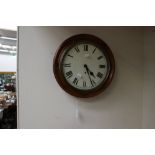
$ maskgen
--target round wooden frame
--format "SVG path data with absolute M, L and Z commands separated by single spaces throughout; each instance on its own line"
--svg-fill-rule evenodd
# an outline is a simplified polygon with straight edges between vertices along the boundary
M 85 34 L 78 34 L 80 35 L 75 35 L 69 38 L 62 43 L 58 49 L 54 58 L 53 63 L 53 71 L 56 79 L 61 88 L 68 93 L 74 96 L 84 98 L 92 97 L 97 95 L 104 91 L 109 85 L 111 82 L 113 78 L 115 70 L 115 64 L 114 57 L 110 49 L 106 43 L 97 37 L 93 35 Z M 62 71 L 62 66 L 61 62 L 63 57 L 65 54 L 66 49 L 68 49 L 79 43 L 89 43 L 93 44 L 102 50 L 107 60 L 108 64 L 108 72 L 105 78 L 101 84 L 95 88 L 90 90 L 80 90 L 75 88 L 68 83 L 65 78 Z

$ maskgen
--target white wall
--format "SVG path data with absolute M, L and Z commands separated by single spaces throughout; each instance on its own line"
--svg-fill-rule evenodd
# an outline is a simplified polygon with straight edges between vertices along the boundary
M 143 104 L 143 128 L 155 128 L 155 27 L 149 27 L 151 28 L 146 28 L 144 35 L 144 71 L 144 81 Z
M 143 94 L 143 61 L 144 57 L 143 52 L 144 51 L 143 46 L 144 42 L 143 37 L 143 29 L 140 27 L 19 27 L 19 63 L 18 61 L 19 73 L 18 77 L 19 83 L 19 128 L 142 128 L 142 116 Z M 113 82 L 105 92 L 96 97 L 88 99 L 81 99 L 70 96 L 61 89 L 57 83 L 54 77 L 52 68 L 53 58 L 58 47 L 65 39 L 75 34 L 79 34 L 80 33 L 86 33 L 93 34 L 103 39 L 112 49 L 116 62 L 116 73 Z M 76 115 L 77 111 L 79 112 L 78 118 Z
M 16 60 L 16 56 L 4 55 L 0 54 L 0 72 L 16 72 L 16 67 L 17 65 Z

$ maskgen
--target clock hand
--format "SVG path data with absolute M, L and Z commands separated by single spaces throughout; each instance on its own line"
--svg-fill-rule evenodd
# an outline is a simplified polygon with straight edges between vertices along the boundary
M 92 75 L 95 79 L 95 76 L 93 72 L 89 70 L 91 76 Z
M 91 76 L 93 76 L 95 79 L 95 76 L 93 72 L 91 71 L 90 70 L 86 64 L 85 65 L 85 66 L 89 72 Z
M 89 73 L 89 70 L 86 64 L 84 64 L 84 68 L 85 67 L 90 81 L 92 85 L 93 86 L 94 86 Z

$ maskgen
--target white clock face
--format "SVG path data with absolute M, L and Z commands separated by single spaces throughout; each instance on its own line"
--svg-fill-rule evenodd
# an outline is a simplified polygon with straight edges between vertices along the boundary
M 101 84 L 104 80 L 107 74 L 108 70 L 108 64 L 106 58 L 104 54 L 100 49 L 95 46 L 91 44 L 86 43 L 88 44 L 80 43 L 82 44 L 78 44 L 70 49 L 65 51 L 65 54 L 62 60 L 63 73 L 66 80 L 69 84 L 77 89 L 84 90 L 90 90 L 95 88 Z

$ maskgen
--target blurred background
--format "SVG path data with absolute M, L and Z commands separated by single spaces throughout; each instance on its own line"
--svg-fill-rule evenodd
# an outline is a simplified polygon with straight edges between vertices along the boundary
M 17 104 L 16 97 L 16 69 L 17 61 L 16 63 L 17 57 L 17 29 L 16 27 L 12 28 L 7 27 L 5 28 L 1 28 L 0 26 L 0 129 L 8 129 L 17 128 L 17 109 L 16 102 Z

